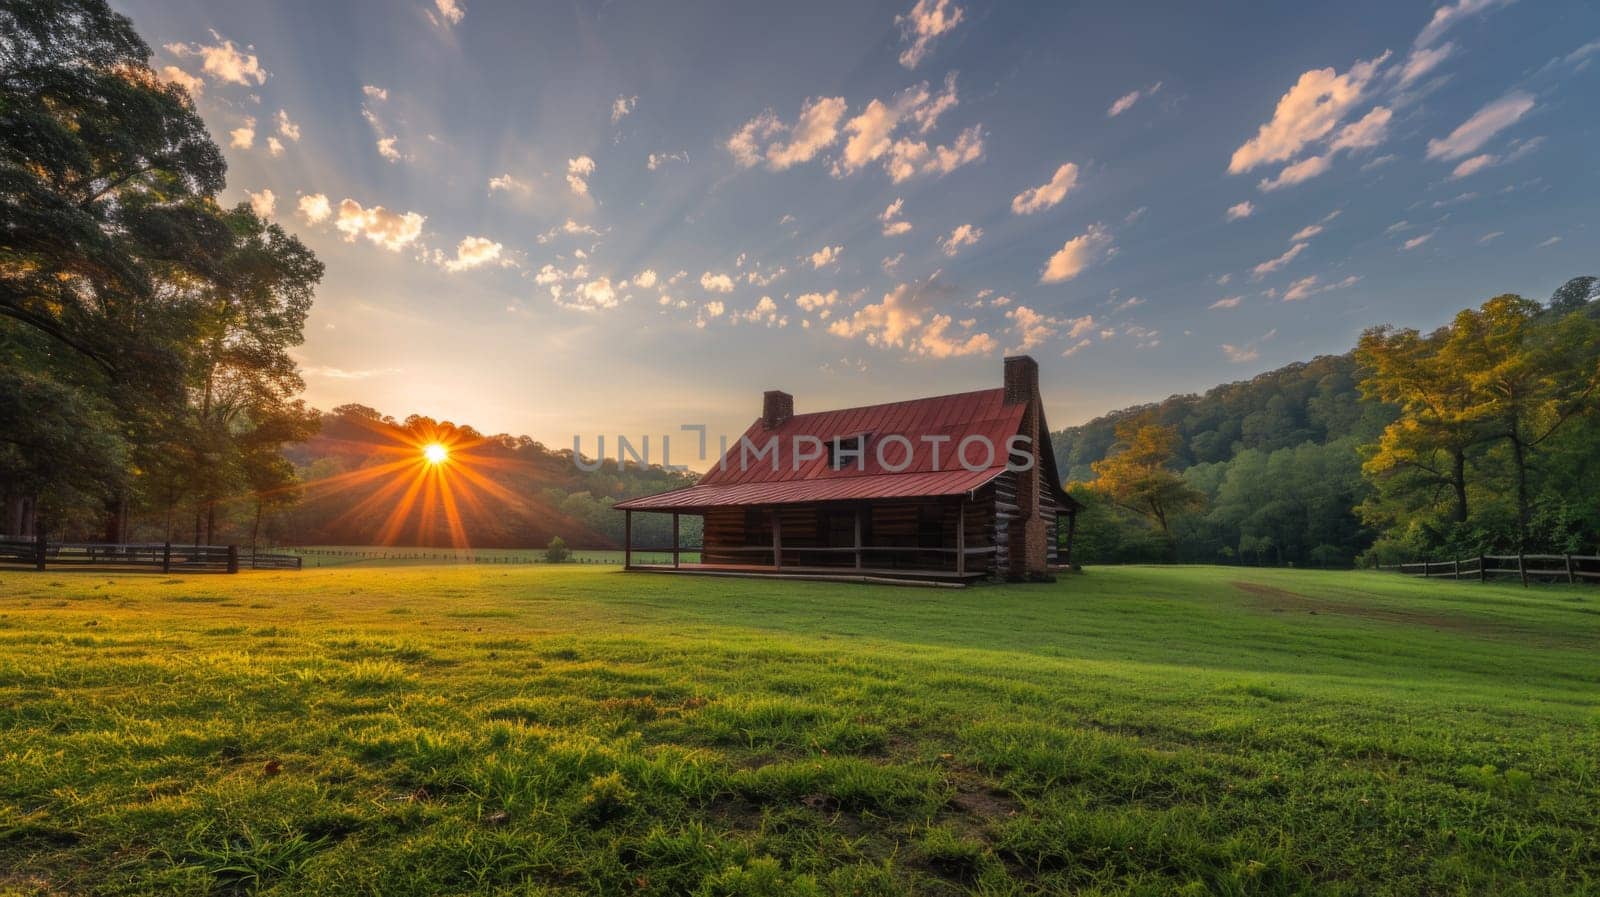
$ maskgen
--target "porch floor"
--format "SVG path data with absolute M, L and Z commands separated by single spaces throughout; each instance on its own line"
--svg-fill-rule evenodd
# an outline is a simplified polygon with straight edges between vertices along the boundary
M 952 570 L 894 568 L 788 565 L 778 568 L 766 565 L 683 563 L 676 567 L 670 564 L 636 564 L 625 567 L 627 571 L 640 572 L 758 578 L 772 578 L 851 582 L 880 582 L 961 587 L 987 578 L 987 571 L 981 570 L 959 574 Z

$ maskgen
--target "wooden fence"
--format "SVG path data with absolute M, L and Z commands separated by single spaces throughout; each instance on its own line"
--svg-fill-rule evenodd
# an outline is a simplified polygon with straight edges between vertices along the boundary
M 164 543 L 73 543 L 0 541 L 0 565 L 24 565 L 40 570 L 53 568 L 137 572 L 201 572 L 236 573 L 243 569 L 301 570 L 302 559 L 297 555 L 254 552 L 241 553 L 238 545 L 187 545 Z
M 1551 580 L 1572 583 L 1583 581 L 1600 581 L 1600 556 L 1560 554 L 1518 554 L 1514 555 L 1485 555 L 1441 561 L 1428 560 L 1378 568 L 1424 578 L 1475 579 L 1484 582 L 1495 576 L 1515 575 L 1525 587 L 1531 580 L 1544 581 Z

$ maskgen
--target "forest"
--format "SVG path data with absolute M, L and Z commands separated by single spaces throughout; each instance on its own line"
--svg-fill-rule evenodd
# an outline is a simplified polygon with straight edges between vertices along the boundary
M 1505 551 L 1591 552 L 1600 544 L 1600 323 L 1600 291 L 1593 276 L 1572 277 L 1543 304 L 1512 295 L 1495 297 L 1430 333 L 1381 326 L 1368 329 L 1352 352 L 1289 365 L 1247 380 L 1116 412 L 1051 435 L 1059 467 L 1083 507 L 1077 531 L 1076 559 L 1084 563 L 1164 561 L 1329 567 Z

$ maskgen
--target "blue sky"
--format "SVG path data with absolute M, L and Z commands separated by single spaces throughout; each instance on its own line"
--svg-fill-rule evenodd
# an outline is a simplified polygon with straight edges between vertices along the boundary
M 964 0 L 800 4 L 506 3 L 472 0 L 235 3 L 119 1 L 154 49 L 157 72 L 188 83 L 230 166 L 228 200 L 254 202 L 315 249 L 329 267 L 299 355 L 315 405 L 360 401 L 398 415 L 414 411 L 570 446 L 573 434 L 676 432 L 683 422 L 736 434 L 759 410 L 761 389 L 788 389 L 800 411 L 997 386 L 1003 354 L 1024 350 L 1039 359 L 1052 426 L 1348 348 L 1366 325 L 1428 326 L 1502 291 L 1543 298 L 1570 275 L 1595 273 L 1600 7 L 1558 0 L 1313 4 L 1001 4 Z

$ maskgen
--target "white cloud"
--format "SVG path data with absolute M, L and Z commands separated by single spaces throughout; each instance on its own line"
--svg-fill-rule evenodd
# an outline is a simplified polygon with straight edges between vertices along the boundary
M 936 39 L 954 29 L 964 19 L 964 10 L 949 0 L 918 0 L 907 13 L 896 16 L 895 23 L 900 28 L 902 41 L 909 44 L 899 55 L 899 63 L 907 69 L 914 69 L 929 54 Z
M 1229 344 L 1222 344 L 1220 348 L 1231 363 L 1245 363 L 1259 359 L 1259 351 L 1252 345 L 1242 346 L 1236 346 Z
M 252 209 L 256 215 L 264 219 L 270 217 L 274 214 L 276 203 L 276 197 L 271 189 L 265 188 L 259 192 L 247 192 Z
M 786 268 L 780 265 L 765 272 L 754 270 L 746 271 L 745 278 L 747 283 L 760 287 L 766 287 L 786 273 Z
M 1464 178 L 1491 166 L 1497 161 L 1497 157 L 1491 154 L 1481 154 L 1464 160 L 1456 166 L 1452 173 L 1452 177 L 1456 179 Z
M 982 158 L 984 151 L 983 133 L 980 125 L 975 125 L 959 133 L 952 144 L 930 148 L 926 142 L 901 139 L 892 144 L 886 166 L 893 182 L 898 183 L 918 174 L 931 174 L 942 175 Z
M 346 198 L 339 204 L 335 224 L 349 242 L 363 236 L 376 245 L 397 252 L 420 236 L 425 216 L 415 212 L 395 213 L 379 205 L 364 209 L 356 200 Z M 302 199 L 302 212 L 306 202 Z
M 269 154 L 272 158 L 277 158 L 282 156 L 285 150 L 284 146 L 280 140 L 275 136 L 269 136 L 266 142 Z
M 656 285 L 658 278 L 656 272 L 652 269 L 645 269 L 637 274 L 631 282 L 636 286 L 643 289 L 648 289 L 652 288 Z
M 1120 97 L 1112 103 L 1107 112 L 1107 117 L 1116 117 L 1129 109 L 1142 98 L 1152 96 L 1159 91 L 1162 86 L 1162 82 L 1157 82 L 1148 88 L 1137 89 Z
M 1100 224 L 1090 226 L 1084 233 L 1065 242 L 1062 248 L 1051 256 L 1047 262 L 1041 276 L 1040 283 L 1056 283 L 1070 280 L 1112 248 L 1112 237 Z
M 1443 139 L 1430 139 L 1427 146 L 1427 159 L 1456 160 L 1473 154 L 1500 131 L 1513 124 L 1535 106 L 1533 96 L 1520 92 L 1515 92 L 1485 105 Z
M 879 219 L 882 224 L 882 232 L 884 236 L 897 236 L 902 235 L 912 230 L 912 225 L 909 221 L 897 220 L 903 211 L 903 199 L 898 198 L 880 213 Z
M 379 153 L 383 158 L 392 163 L 398 162 L 406 157 L 396 147 L 397 139 L 394 135 L 379 138 L 376 142 L 376 146 Z
M 1454 52 L 1454 44 L 1447 42 L 1435 48 L 1417 47 L 1412 50 L 1399 72 L 1398 81 L 1399 88 L 1404 89 L 1432 71 Z
M 462 271 L 493 263 L 505 264 L 508 260 L 502 260 L 503 245 L 484 237 L 469 236 L 462 239 L 457 246 L 455 258 L 444 262 L 445 269 L 452 272 Z
M 1226 220 L 1233 221 L 1248 218 L 1254 213 L 1255 209 L 1252 202 L 1248 201 L 1243 201 L 1228 208 L 1226 212 Z
M 650 153 L 647 157 L 647 169 L 652 171 L 656 170 L 669 162 L 676 162 L 687 163 L 691 160 L 686 150 L 673 153 Z
M 616 308 L 620 300 L 615 288 L 607 277 L 602 276 L 579 285 L 568 294 L 558 286 L 551 287 L 552 297 L 557 304 L 565 308 L 581 311 L 598 311 Z
M 621 120 L 632 112 L 638 101 L 638 96 L 631 96 L 619 95 L 613 102 L 611 108 L 611 121 L 613 125 L 618 124 Z
M 1481 12 L 1512 2 L 1512 0 L 1457 0 L 1452 3 L 1447 3 L 1435 9 L 1432 17 L 1415 39 L 1414 45 L 1419 48 L 1430 46 L 1448 30 L 1463 19 Z
M 1207 307 L 1212 310 L 1233 309 L 1238 307 L 1242 304 L 1243 296 L 1231 296 L 1216 300 Z
M 500 192 L 527 192 L 531 190 L 531 185 L 509 173 L 505 173 L 499 176 L 491 178 L 488 182 L 488 189 L 489 193 Z
M 230 40 L 223 39 L 213 30 L 212 37 L 219 43 L 212 45 L 170 43 L 165 46 L 168 51 L 179 57 L 199 56 L 202 60 L 202 71 L 217 81 L 242 85 L 264 84 L 269 74 L 260 66 L 258 58 L 253 54 L 253 47 L 247 45 L 243 52 Z
M 1006 316 L 1012 323 L 1012 330 L 1017 334 L 1018 344 L 1005 350 L 1011 354 L 1029 351 L 1044 343 L 1058 332 L 1056 321 L 1024 305 L 1019 305 L 1006 312 Z M 1088 319 L 1092 328 L 1093 324 L 1092 316 Z
M 246 117 L 241 126 L 230 131 L 230 148 L 247 149 L 252 147 L 254 143 L 256 119 L 252 117 Z
M 193 97 L 197 98 L 203 93 L 204 83 L 200 77 L 191 75 L 179 67 L 169 65 L 161 68 L 157 74 L 158 79 L 164 83 L 175 84 L 183 88 Z
M 820 269 L 835 262 L 845 248 L 841 246 L 825 246 L 809 256 L 810 261 L 814 269 Z
M 1537 244 L 1538 248 L 1548 248 L 1562 242 L 1562 236 L 1552 236 Z
M 828 333 L 847 338 L 861 338 L 874 347 L 904 349 L 915 354 L 939 358 L 992 352 L 997 345 L 992 336 L 980 332 L 953 338 L 947 334 L 953 320 L 950 316 L 930 311 L 927 284 L 900 284 L 893 290 L 884 294 L 881 301 L 861 307 L 848 317 L 841 317 L 828 324 Z
M 434 0 L 434 4 L 439 14 L 438 18 L 433 19 L 436 24 L 443 24 L 454 25 L 460 23 L 464 18 L 465 10 L 459 0 Z M 433 18 L 431 12 L 429 18 Z
M 1360 281 L 1360 276 L 1354 275 L 1348 276 L 1341 280 L 1323 285 L 1317 275 L 1311 275 L 1292 282 L 1282 296 L 1282 301 L 1289 302 L 1302 300 L 1316 294 L 1349 287 Z
M 901 252 L 892 256 L 888 256 L 883 259 L 880 264 L 881 269 L 887 274 L 893 274 L 898 268 L 904 259 L 905 253 Z
M 1228 172 L 1236 175 L 1262 165 L 1289 160 L 1310 144 L 1326 137 L 1363 98 L 1368 84 L 1389 53 L 1377 58 L 1356 63 L 1342 75 L 1331 67 L 1306 71 L 1279 100 L 1272 118 L 1260 127 L 1257 134 L 1238 148 L 1231 157 Z
M 579 195 L 587 195 L 589 191 L 588 179 L 596 169 L 596 164 L 593 159 L 584 154 L 568 160 L 566 180 L 573 193 Z
M 871 100 L 862 112 L 845 123 L 844 130 L 848 135 L 841 154 L 832 169 L 834 176 L 843 177 L 894 152 L 894 134 L 904 124 L 919 134 L 925 134 L 933 128 L 944 113 L 958 104 L 955 73 L 946 76 L 943 91 L 935 95 L 926 81 L 896 94 L 888 104 L 878 99 Z
M 1402 251 L 1408 251 L 1419 247 L 1430 241 L 1437 231 L 1433 231 L 1417 236 L 1405 241 L 1402 246 Z
M 938 241 L 942 254 L 953 258 L 962 248 L 976 244 L 983 237 L 983 229 L 969 224 L 963 224 L 953 229 L 949 235 Z
M 568 218 L 563 224 L 552 228 L 542 233 L 536 237 L 537 242 L 541 244 L 547 243 L 558 235 L 581 236 L 588 236 L 597 237 L 602 236 L 602 232 L 590 225 L 577 223 L 574 219 Z
M 1371 148 L 1381 144 L 1388 135 L 1388 128 L 1392 118 L 1392 111 L 1386 107 L 1378 106 L 1371 110 L 1359 120 L 1346 125 L 1340 129 L 1330 145 L 1330 150 L 1358 150 Z
M 768 169 L 780 171 L 810 160 L 837 140 L 840 122 L 848 106 L 842 97 L 809 98 L 802 107 L 799 117 L 793 127 L 786 125 L 767 109 L 740 128 L 725 144 L 741 166 L 750 167 L 765 159 Z M 785 133 L 789 135 L 789 141 L 770 140 L 764 148 L 760 145 L 763 141 Z
M 839 294 L 837 290 L 832 290 L 826 293 L 815 292 L 802 294 L 795 299 L 796 303 L 803 311 L 810 312 L 833 306 L 839 300 Z
M 276 115 L 277 129 L 280 135 L 292 141 L 298 142 L 301 137 L 301 130 L 299 125 L 292 121 L 284 109 L 280 109 Z
M 1258 184 L 1259 189 L 1270 192 L 1285 186 L 1293 185 L 1323 174 L 1331 168 L 1331 154 L 1327 155 L 1310 156 L 1282 169 L 1276 178 L 1269 179 L 1263 178 Z
M 1021 215 L 1031 214 L 1048 209 L 1060 203 L 1076 185 L 1078 176 L 1078 168 L 1075 163 L 1068 162 L 1059 166 L 1048 183 L 1024 190 L 1012 199 L 1011 208 L 1014 214 Z
M 364 95 L 371 99 L 379 101 L 386 101 L 388 97 L 388 93 L 386 89 L 372 85 L 363 85 L 362 90 Z
M 775 301 L 769 296 L 762 296 L 754 307 L 743 312 L 735 312 L 732 316 L 736 321 L 740 320 L 751 323 L 759 323 L 769 327 L 782 327 L 787 326 L 788 318 L 779 314 L 778 307 Z
M 329 218 L 333 214 L 328 198 L 323 194 L 317 193 L 299 196 L 297 205 L 298 211 L 308 224 L 317 224 Z
M 1290 243 L 1297 243 L 1306 241 L 1320 234 L 1324 231 L 1324 226 L 1320 224 L 1313 224 L 1305 227 L 1295 233 L 1290 239 Z
M 735 288 L 732 279 L 726 274 L 720 273 L 714 274 L 708 271 L 702 274 L 700 281 L 702 288 L 710 292 L 729 293 Z
M 1478 239 L 1478 245 L 1487 245 L 1505 234 L 1503 231 L 1494 231 L 1485 234 Z
M 1306 242 L 1296 243 L 1288 250 L 1278 257 L 1263 262 L 1253 267 L 1253 274 L 1258 279 L 1283 267 L 1299 255 L 1309 246 Z

